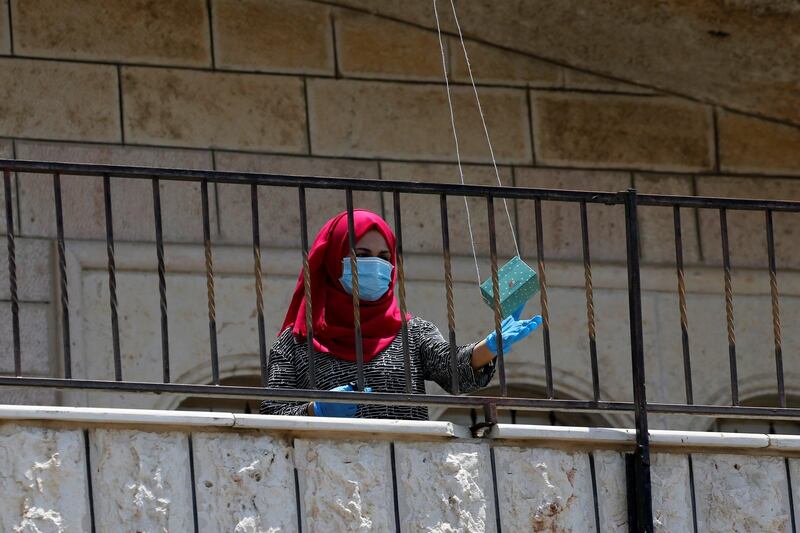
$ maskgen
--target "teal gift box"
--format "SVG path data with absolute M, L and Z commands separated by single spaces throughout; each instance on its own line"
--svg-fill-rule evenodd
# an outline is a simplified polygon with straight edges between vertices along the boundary
M 527 302 L 540 288 L 538 274 L 517 255 L 500 268 L 498 272 L 500 305 L 503 319 L 509 316 L 516 310 Z M 494 296 L 492 282 L 492 277 L 481 284 L 480 288 L 483 299 L 486 304 L 493 308 L 494 304 Z

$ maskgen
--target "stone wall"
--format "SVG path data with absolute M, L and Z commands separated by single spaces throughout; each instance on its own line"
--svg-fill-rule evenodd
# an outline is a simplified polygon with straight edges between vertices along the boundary
M 3 408 L 0 414 L 0 481 L 4 496 L 0 503 L 0 526 L 4 530 L 97 531 L 129 530 L 270 532 L 315 531 L 461 531 L 473 533 L 503 531 L 629 531 L 624 457 L 633 447 L 634 432 L 623 430 L 499 425 L 488 438 L 470 439 L 465 429 L 445 422 L 338 421 L 236 414 L 94 409 Z M 698 531 L 790 531 L 792 504 L 800 495 L 788 478 L 798 479 L 797 438 L 776 435 L 658 432 L 651 433 L 653 506 L 656 531 L 691 532 L 695 515 Z
M 342 6 L 358 2 L 179 0 L 168 2 L 5 0 L 0 3 L 0 156 L 12 158 L 456 183 L 458 178 L 436 33 L 426 28 Z M 800 128 L 733 112 L 725 101 L 709 103 L 633 83 L 637 76 L 604 78 L 560 59 L 557 51 L 538 55 L 468 39 L 467 44 L 504 185 L 614 191 L 634 187 L 644 192 L 800 199 Z M 60 375 L 61 363 L 53 241 L 52 185 L 48 177 L 18 174 L 11 181 L 20 270 L 23 364 L 27 375 Z M 114 179 L 112 192 L 118 253 L 123 358 L 127 376 L 145 376 L 158 360 L 154 234 L 149 184 Z M 109 330 L 103 244 L 105 229 L 101 180 L 64 177 L 63 184 L 73 303 L 83 311 L 71 323 L 78 372 L 107 379 Z M 174 351 L 182 379 L 207 382 L 207 330 L 203 316 L 204 280 L 196 262 L 202 235 L 198 186 L 186 183 L 161 183 Z M 220 184 L 210 190 L 212 243 L 220 270 L 218 320 L 225 371 L 229 376 L 258 369 L 248 248 L 250 236 L 247 190 Z M 578 211 L 574 206 L 544 204 L 544 244 L 551 290 L 556 389 L 561 397 L 588 397 L 590 391 Z M 726 403 L 725 336 L 717 213 L 683 211 L 685 254 L 688 265 L 690 337 L 698 387 L 708 402 Z M 681 401 L 682 373 L 674 272 L 671 214 L 662 208 L 641 208 L 642 258 L 646 265 L 645 329 L 651 399 Z M 771 336 L 763 218 L 753 214 L 729 213 L 743 398 L 772 395 Z M 589 218 L 595 274 L 603 398 L 626 399 L 630 396 L 625 275 L 619 267 L 625 256 L 621 209 L 590 206 Z M 294 190 L 261 191 L 261 231 L 266 266 L 268 331 L 275 331 L 298 267 L 298 226 Z M 409 268 L 409 305 L 445 327 L 439 255 L 441 238 L 434 200 L 407 196 L 403 205 Z M 491 184 L 495 181 L 457 36 L 448 31 L 445 46 L 467 183 Z M 798 218 L 775 215 L 776 241 L 784 325 L 798 320 Z M 478 338 L 491 328 L 491 313 L 480 313 L 469 260 L 458 261 L 457 335 L 462 342 Z M 509 362 L 510 382 L 542 390 L 542 349 L 538 339 L 516 350 Z M 536 262 L 532 205 L 512 202 L 509 208 L 524 259 Z M 11 370 L 10 306 L 6 270 L 0 268 L 0 372 Z M 344 207 L 344 195 L 309 194 L 310 232 Z M 463 208 L 455 198 L 450 207 L 453 253 L 470 255 Z M 49 403 L 90 401 L 49 392 L 3 391 L 5 403 Z M 488 254 L 485 205 L 472 204 L 479 255 Z M 356 203 L 391 217 L 391 198 L 357 193 Z M 514 253 L 504 212 L 498 205 L 499 247 L 503 257 Z M 800 344 L 795 328 L 787 327 L 783 339 L 787 355 Z M 800 370 L 787 356 L 787 385 L 793 395 Z M 433 14 L 415 10 L 408 15 L 433 21 Z

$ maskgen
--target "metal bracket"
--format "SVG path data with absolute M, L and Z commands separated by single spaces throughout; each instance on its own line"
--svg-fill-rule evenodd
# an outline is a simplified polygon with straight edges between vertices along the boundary
M 497 405 L 489 403 L 484 405 L 484 422 L 477 423 L 470 427 L 471 434 L 475 438 L 485 438 L 491 430 L 491 428 L 497 424 Z

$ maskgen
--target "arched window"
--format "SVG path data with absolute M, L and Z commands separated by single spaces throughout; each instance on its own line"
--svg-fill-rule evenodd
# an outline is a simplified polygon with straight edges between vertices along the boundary
M 508 424 L 546 425 L 590 427 L 608 427 L 613 426 L 601 415 L 590 413 L 518 410 L 498 410 L 498 422 Z M 447 409 L 438 416 L 437 420 L 448 421 L 465 426 L 470 426 L 482 421 L 483 414 L 481 409 L 454 407 Z M 508 384 L 508 397 L 529 398 L 541 398 L 546 397 L 543 391 L 534 386 Z M 477 393 L 482 396 L 500 396 L 499 387 L 490 387 Z
M 256 399 L 238 399 L 190 396 L 183 400 L 176 409 L 181 410 L 185 410 L 240 413 L 258 413 L 261 401 Z M 261 387 L 261 377 L 257 375 L 242 375 L 220 379 L 220 385 L 234 386 Z
M 775 420 L 728 418 L 716 418 L 713 423 L 711 429 L 713 431 L 743 433 L 781 434 L 796 435 L 800 434 L 800 420 Z M 779 405 L 777 395 L 763 395 L 747 399 L 740 402 L 740 406 L 753 407 L 775 407 Z M 787 407 L 796 408 L 800 407 L 800 398 L 787 396 L 786 401 Z

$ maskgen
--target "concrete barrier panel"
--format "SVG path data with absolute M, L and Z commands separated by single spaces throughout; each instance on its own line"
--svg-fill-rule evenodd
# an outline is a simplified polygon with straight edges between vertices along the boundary
M 299 473 L 301 502 L 303 518 L 303 530 L 310 532 L 330 532 L 393 531 L 394 527 L 393 494 L 389 444 L 384 442 L 343 442 L 297 439 L 295 443 L 295 462 Z
M 193 434 L 193 445 L 198 523 L 198 531 L 233 531 L 252 532 L 271 531 L 294 532 L 298 531 L 291 447 L 285 440 L 265 435 L 210 433 Z
M 98 531 L 116 531 L 122 523 L 128 531 L 193 531 L 193 525 L 188 439 L 186 433 L 172 432 L 159 433 L 130 430 L 96 429 L 90 432 L 95 520 Z
M 59 430 L 8 424 L 0 428 L 0 519 L 0 531 L 6 532 L 15 531 L 90 531 L 90 521 L 83 434 L 80 430 Z
M 469 442 L 448 443 L 397 443 L 396 448 L 396 462 L 400 520 L 405 531 L 451 531 L 496 532 L 496 524 L 492 478 L 488 445 Z

